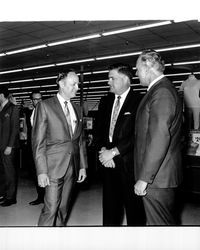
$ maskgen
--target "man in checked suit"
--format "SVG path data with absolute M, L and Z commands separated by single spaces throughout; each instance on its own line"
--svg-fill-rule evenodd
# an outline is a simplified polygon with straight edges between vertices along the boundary
M 57 95 L 38 103 L 35 112 L 32 133 L 32 141 L 33 153 L 37 171 L 39 187 L 45 187 L 44 205 L 39 219 L 38 226 L 65 226 L 67 222 L 67 218 L 73 189 L 76 182 L 83 182 L 86 177 L 86 171 L 87 165 L 85 144 L 82 135 L 83 130 L 81 110 L 79 106 L 70 101 L 71 98 L 75 97 L 78 87 L 79 80 L 77 75 L 72 69 L 64 73 L 59 74 L 57 81 L 59 88 Z
M 182 180 L 181 155 L 181 137 L 182 113 L 182 104 L 175 88 L 167 78 L 163 75 L 164 67 L 164 62 L 156 51 L 151 50 L 147 50 L 140 55 L 137 61 L 136 67 L 137 71 L 136 74 L 139 78 L 141 85 L 148 86 L 147 93 L 140 104 L 136 115 L 135 140 L 135 178 L 136 176 L 135 192 L 138 196 L 142 195 L 147 219 L 147 225 L 176 225 L 175 212 L 176 190 Z
M 129 65 L 115 64 L 109 68 L 109 79 L 108 83 L 110 87 L 110 93 L 101 100 L 99 107 L 99 115 L 97 131 L 97 144 L 99 148 L 99 159 L 103 166 L 103 226 L 119 226 L 122 222 L 124 209 L 125 207 L 127 223 L 129 225 L 143 225 L 144 221 L 143 208 L 142 199 L 133 193 L 134 183 L 133 149 L 134 143 L 134 126 L 136 110 L 141 99 L 140 95 L 135 93 L 131 88 L 132 74 L 132 70 Z

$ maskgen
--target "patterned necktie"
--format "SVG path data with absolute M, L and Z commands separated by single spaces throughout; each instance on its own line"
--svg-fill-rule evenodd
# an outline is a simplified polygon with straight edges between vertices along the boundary
M 65 106 L 65 114 L 69 129 L 71 137 L 73 136 L 73 132 L 72 127 L 70 114 L 68 106 L 68 102 L 66 101 L 64 102 Z
M 117 98 L 117 102 L 116 100 L 115 105 L 113 111 L 112 119 L 110 124 L 109 137 L 112 138 L 113 136 L 113 134 L 114 130 L 118 115 L 120 106 L 120 100 L 121 96 L 118 96 Z

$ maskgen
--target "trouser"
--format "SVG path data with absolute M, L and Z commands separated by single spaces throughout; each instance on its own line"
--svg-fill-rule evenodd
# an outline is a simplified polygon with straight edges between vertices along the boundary
M 131 180 L 130 176 L 122 170 L 115 168 L 116 169 L 108 168 L 104 167 L 103 172 L 103 226 L 120 226 L 122 222 L 124 209 L 125 208 L 126 215 L 127 221 L 127 225 L 132 226 L 145 225 L 145 217 L 143 205 L 142 198 L 134 194 L 134 180 Z
M 1 184 L 2 187 L 4 191 L 5 192 L 1 194 L 5 197 L 4 198 L 11 200 L 16 200 L 17 189 L 18 169 L 19 164 L 18 163 L 19 158 L 18 157 L 18 149 L 14 149 L 13 147 L 10 155 L 6 155 L 4 154 L 4 150 L 0 150 L 0 167 L 1 171 L 0 172 L 2 172 L 4 176 L 3 184 Z
M 37 177 L 36 168 L 34 162 L 34 160 L 32 152 L 31 145 L 29 144 L 27 144 L 27 148 L 26 152 L 27 156 L 26 155 L 27 159 L 28 168 L 30 175 L 30 176 L 34 183 L 36 188 L 37 194 L 38 197 L 37 197 L 39 200 L 43 200 L 44 198 L 45 188 L 41 187 L 38 186 L 38 181 Z
M 74 167 L 70 164 L 65 174 L 62 178 L 56 179 L 50 178 L 50 186 L 45 187 L 44 206 L 41 212 L 38 223 L 38 226 L 66 226 L 70 204 L 73 188 L 75 184 Z
M 176 225 L 176 221 L 175 214 L 176 214 L 175 207 L 175 201 L 176 189 L 174 188 L 162 188 L 164 189 L 158 188 L 148 188 L 147 191 L 147 195 L 143 197 L 144 204 L 146 216 L 147 218 L 147 225 Z

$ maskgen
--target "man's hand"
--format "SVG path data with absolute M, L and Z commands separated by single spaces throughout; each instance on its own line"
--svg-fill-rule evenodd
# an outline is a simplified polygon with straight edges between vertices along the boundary
M 134 186 L 134 190 L 136 195 L 141 196 L 145 196 L 147 194 L 146 190 L 148 183 L 144 181 L 140 180 L 138 180 Z
M 109 168 L 115 168 L 115 162 L 112 160 L 114 159 L 111 160 L 106 163 L 105 163 L 104 167 Z
M 83 182 L 86 178 L 87 177 L 86 170 L 84 169 L 80 169 L 79 172 L 79 174 L 77 182 L 79 183 Z
M 10 155 L 12 150 L 12 147 L 6 147 L 5 151 L 4 149 L 4 154 L 6 155 Z
M 111 150 L 106 150 L 108 149 L 104 150 L 102 152 L 102 149 L 99 153 L 101 154 L 99 154 L 99 158 L 100 162 L 104 165 L 109 161 L 113 159 L 113 154 Z
M 42 174 L 38 175 L 38 185 L 41 187 L 46 187 L 47 185 L 51 185 L 50 184 L 49 178 L 47 174 Z

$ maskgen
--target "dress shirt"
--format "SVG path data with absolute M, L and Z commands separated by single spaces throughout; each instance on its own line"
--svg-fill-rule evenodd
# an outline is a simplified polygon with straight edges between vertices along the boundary
M 35 114 L 35 107 L 32 111 L 32 113 L 30 119 L 31 126 L 33 126 L 34 112 Z
M 158 81 L 164 77 L 166 76 L 162 74 L 163 75 L 161 75 L 152 81 L 149 85 L 147 89 L 148 92 L 150 88 Z
M 130 86 L 124 93 L 119 96 L 121 96 L 120 101 L 120 105 L 118 113 L 119 114 L 125 100 L 127 95 L 130 90 Z M 120 95 L 115 95 L 115 99 L 113 104 L 111 118 L 110 123 L 111 125 L 112 120 L 113 112 L 115 104 L 118 99 L 118 96 Z M 110 136 L 109 138 L 110 142 L 112 142 L 112 138 Z
M 67 100 L 69 112 L 70 112 L 70 116 L 72 128 L 73 133 L 74 133 L 77 121 L 76 115 L 73 107 L 70 101 L 71 100 Z M 65 104 L 66 100 L 58 93 L 57 92 L 57 96 L 62 108 L 64 113 L 65 113 Z
M 8 102 L 7 98 L 1 105 L 1 111 L 4 107 Z

